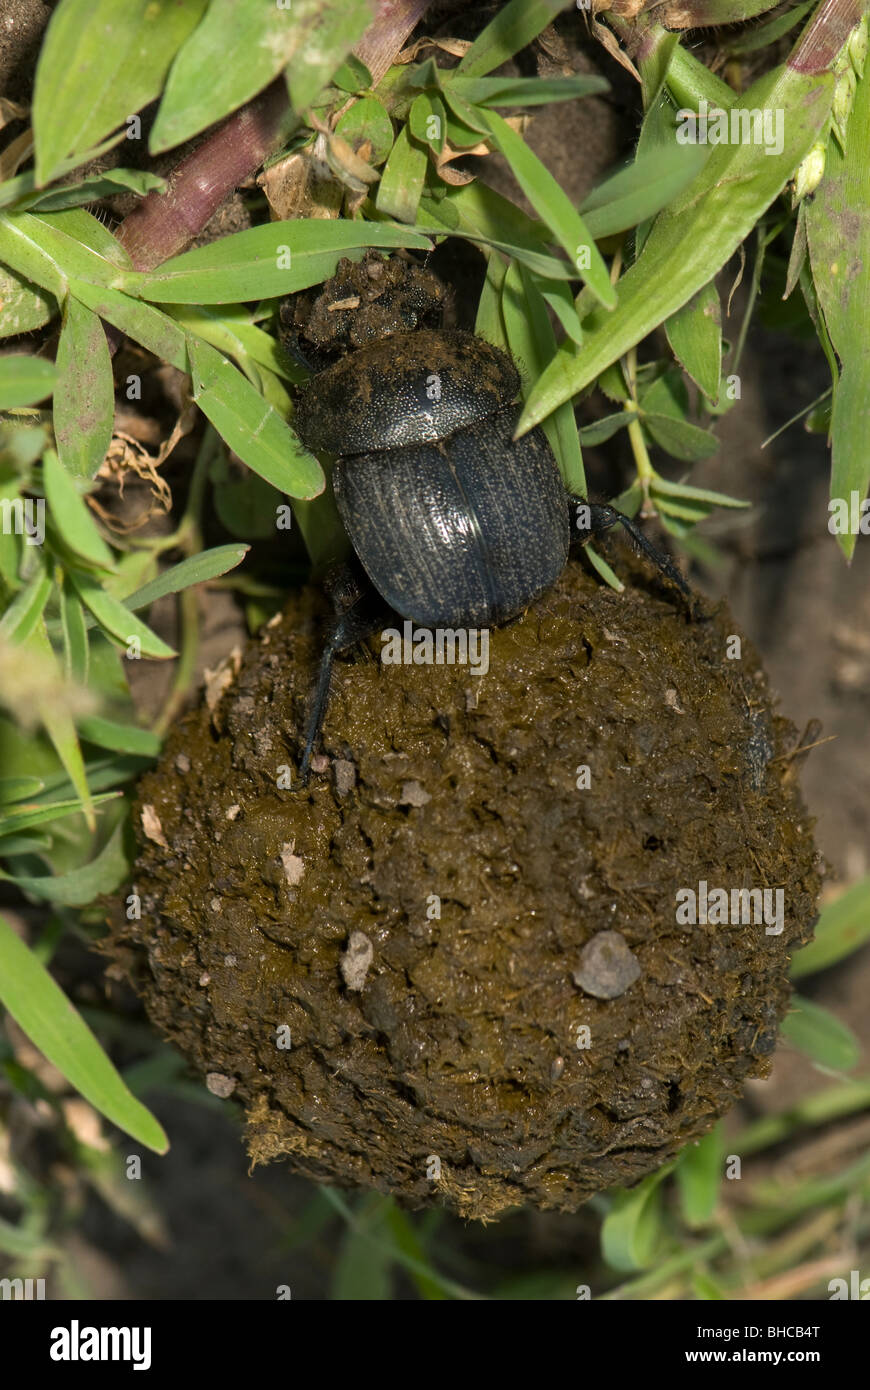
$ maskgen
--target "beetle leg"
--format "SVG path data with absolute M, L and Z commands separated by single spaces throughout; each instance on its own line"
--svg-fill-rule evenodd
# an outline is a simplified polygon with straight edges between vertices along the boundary
M 616 524 L 621 524 L 637 547 L 682 593 L 687 600 L 692 612 L 692 593 L 684 578 L 670 556 L 653 545 L 634 521 L 608 504 L 591 503 L 582 498 L 571 496 L 570 501 L 572 507 L 586 509 L 579 513 L 576 528 L 580 533 L 580 544 L 585 544 L 595 536 L 602 534 Z M 586 524 L 581 526 L 580 521 L 581 516 Z
M 316 687 L 307 725 L 303 755 L 300 767 L 301 785 L 307 785 L 313 748 L 319 733 L 326 708 L 333 665 L 336 656 L 350 649 L 384 627 L 393 612 L 373 589 L 360 597 L 336 618 L 327 638 L 321 660 Z

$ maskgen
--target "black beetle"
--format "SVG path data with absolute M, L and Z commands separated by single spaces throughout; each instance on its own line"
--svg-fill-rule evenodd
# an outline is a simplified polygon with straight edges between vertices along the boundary
M 300 388 L 294 424 L 306 447 L 338 456 L 331 480 L 337 505 L 351 543 L 370 581 L 338 617 L 327 640 L 305 738 L 300 776 L 307 781 L 312 751 L 324 714 L 334 657 L 383 627 L 395 613 L 426 628 L 498 627 L 521 613 L 555 582 L 567 562 L 572 537 L 581 544 L 620 522 L 640 548 L 687 597 L 690 590 L 670 558 L 656 549 L 629 518 L 608 505 L 589 503 L 568 493 L 543 430 L 537 428 L 515 441 L 520 376 L 507 354 L 469 332 L 420 329 L 396 333 L 363 346 L 324 370 Z

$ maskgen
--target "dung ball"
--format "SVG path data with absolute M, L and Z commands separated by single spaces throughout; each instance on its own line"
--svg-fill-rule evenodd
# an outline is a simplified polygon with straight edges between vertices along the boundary
M 787 1002 L 789 958 L 811 935 L 820 883 L 817 853 L 790 759 L 796 732 L 777 712 L 758 658 L 723 605 L 692 621 L 658 580 L 641 578 L 618 597 L 572 560 L 554 588 L 514 623 L 441 651 L 410 623 L 370 639 L 367 652 L 338 661 L 313 780 L 302 788 L 296 770 L 327 614 L 317 591 L 303 590 L 250 643 L 240 662 L 172 732 L 160 763 L 141 782 L 135 816 L 140 845 L 134 879 L 142 916 L 131 922 L 119 910 L 106 948 L 139 991 L 154 1022 L 184 1053 L 195 1071 L 245 1108 L 247 1148 L 254 1163 L 281 1159 L 318 1182 L 378 1189 L 414 1209 L 439 1203 L 466 1217 L 490 1219 L 517 1205 L 573 1211 L 594 1192 L 634 1184 L 704 1133 L 737 1101 L 748 1078 L 766 1076 Z

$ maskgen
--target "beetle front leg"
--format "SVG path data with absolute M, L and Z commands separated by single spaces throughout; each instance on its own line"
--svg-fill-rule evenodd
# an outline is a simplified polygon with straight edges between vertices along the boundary
M 572 514 L 572 536 L 578 544 L 585 545 L 595 536 L 602 534 L 617 523 L 623 526 L 637 547 L 681 592 L 688 602 L 690 614 L 694 611 L 691 590 L 670 556 L 653 545 L 633 520 L 608 504 L 597 504 L 576 496 L 569 496 L 569 503 Z
M 328 636 L 321 659 L 317 682 L 308 721 L 300 770 L 301 786 L 307 786 L 314 744 L 319 734 L 328 701 L 330 681 L 335 657 L 382 629 L 393 613 L 373 588 L 363 594 L 335 620 Z

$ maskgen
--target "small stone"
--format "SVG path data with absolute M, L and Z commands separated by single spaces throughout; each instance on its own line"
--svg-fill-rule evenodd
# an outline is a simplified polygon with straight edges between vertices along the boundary
M 162 830 L 161 822 L 152 804 L 142 805 L 141 814 L 141 821 L 143 830 L 146 837 L 168 851 L 169 846 Z
M 240 813 L 242 807 L 238 804 L 233 804 L 226 810 L 226 819 L 230 821 L 234 821 Z
M 333 764 L 335 787 L 339 796 L 346 796 L 352 791 L 356 783 L 356 767 L 352 761 L 344 759 L 336 759 Z
M 403 782 L 398 805 L 409 805 L 415 807 L 421 807 L 431 800 L 431 795 L 427 793 L 420 783 L 414 780 Z
M 355 930 L 350 936 L 347 948 L 340 961 L 340 969 L 348 990 L 362 990 L 368 971 L 373 959 L 373 946 L 366 934 Z
M 235 646 L 226 658 L 220 662 L 215 669 L 205 668 L 204 673 L 205 699 L 208 709 L 213 712 L 216 708 L 225 692 L 233 683 L 241 665 L 242 653 L 240 646 Z
M 217 1097 L 224 1099 L 232 1095 L 236 1087 L 236 1079 L 213 1071 L 206 1075 L 206 1088 Z
M 179 753 L 175 759 L 175 766 L 178 772 L 183 775 L 187 774 L 190 770 L 191 766 L 191 761 L 187 754 L 183 753 Z
M 287 884 L 292 888 L 301 882 L 305 872 L 305 864 L 303 859 L 294 853 L 295 840 L 284 844 L 281 851 L 281 859 Z
M 685 710 L 680 704 L 677 690 L 674 688 L 668 688 L 665 692 L 665 702 L 667 706 L 679 714 L 685 714 Z
M 586 993 L 601 999 L 614 999 L 622 995 L 641 975 L 640 965 L 621 934 L 614 931 L 603 931 L 596 934 L 581 951 L 580 966 L 573 973 L 574 982 Z

